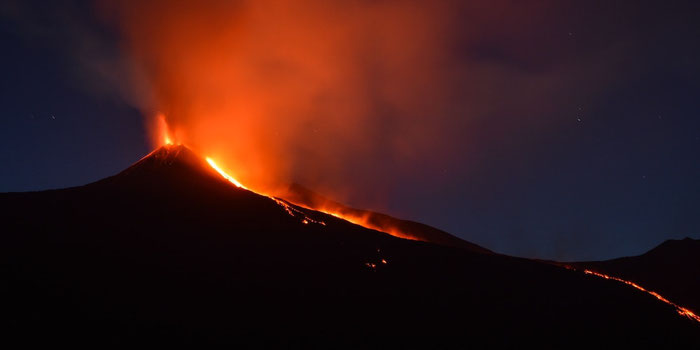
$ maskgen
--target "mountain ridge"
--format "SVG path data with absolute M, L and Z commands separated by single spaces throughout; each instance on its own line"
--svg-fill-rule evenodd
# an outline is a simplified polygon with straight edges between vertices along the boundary
M 641 255 L 617 258 L 603 261 L 576 262 L 571 265 L 589 269 L 620 277 L 642 285 L 649 289 L 662 294 L 672 301 L 683 305 L 700 315 L 700 261 L 700 240 L 687 237 L 681 240 L 670 239 L 665 241 Z
M 367 345 L 367 339 L 381 337 L 386 345 L 418 346 L 417 336 L 426 336 L 426 346 L 487 344 L 494 348 L 533 345 L 556 347 L 607 342 L 629 345 L 674 346 L 700 343 L 697 325 L 677 315 L 674 309 L 623 285 L 535 261 L 494 254 L 483 254 L 455 247 L 401 239 L 321 213 L 301 210 L 324 224 L 304 223 L 302 217 L 293 216 L 273 200 L 233 186 L 213 171 L 162 158 L 147 158 L 129 172 L 76 188 L 44 192 L 0 194 L 0 221 L 5 227 L 0 237 L 1 277 L 0 300 L 5 311 L 1 325 L 10 338 L 35 343 L 132 344 L 137 341 L 159 344 L 233 344 L 243 341 L 300 341 L 339 347 L 340 343 Z

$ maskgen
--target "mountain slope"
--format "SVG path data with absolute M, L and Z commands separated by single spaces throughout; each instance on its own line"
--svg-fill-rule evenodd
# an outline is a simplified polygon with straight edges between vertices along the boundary
M 343 221 L 330 215 L 292 207 L 293 211 L 272 199 L 233 186 L 209 168 L 203 160 L 183 147 L 162 148 L 118 175 L 81 187 L 41 192 L 0 194 L 2 232 L 0 236 L 2 321 L 6 339 L 20 339 L 26 343 L 132 344 L 136 342 L 171 343 L 236 343 L 250 340 L 261 346 L 277 340 L 367 346 L 370 337 L 380 337 L 394 346 L 419 344 L 422 336 L 433 346 L 442 344 L 558 347 L 611 341 L 627 345 L 668 346 L 700 342 L 698 326 L 649 296 L 626 287 L 547 264 L 495 254 L 483 254 L 459 248 L 401 239 Z
M 327 211 L 341 214 L 345 217 L 355 218 L 359 221 L 365 224 L 384 232 L 388 232 L 397 231 L 397 235 L 401 237 L 449 246 L 458 247 L 476 252 L 487 253 L 492 253 L 491 251 L 482 247 L 454 236 L 448 233 L 424 224 L 407 220 L 403 220 L 392 217 L 388 215 L 367 210 L 352 208 L 327 198 L 304 187 L 298 184 L 291 184 L 283 197 L 293 203 L 309 208 L 319 208 Z
M 682 240 L 668 240 L 642 255 L 595 262 L 580 262 L 573 265 L 616 276 L 635 282 L 649 289 L 660 293 L 672 301 L 680 304 L 700 315 L 700 240 L 686 238 Z

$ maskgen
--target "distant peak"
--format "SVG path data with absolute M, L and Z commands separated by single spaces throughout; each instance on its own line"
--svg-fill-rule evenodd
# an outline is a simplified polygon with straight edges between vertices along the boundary
M 700 240 L 695 239 L 688 237 L 681 239 L 669 239 L 645 253 L 645 255 L 652 254 L 657 254 L 660 252 L 668 252 L 674 254 L 678 254 L 683 251 L 691 251 L 695 254 L 700 251 Z

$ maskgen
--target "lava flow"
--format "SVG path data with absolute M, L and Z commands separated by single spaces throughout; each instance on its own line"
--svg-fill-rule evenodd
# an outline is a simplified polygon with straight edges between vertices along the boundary
M 413 237 L 405 234 L 394 228 L 381 227 L 373 224 L 369 221 L 368 215 L 354 215 L 351 213 L 343 213 L 339 211 L 331 210 L 324 208 L 312 208 L 298 204 L 294 204 L 303 208 L 322 212 L 344 220 L 360 226 L 386 233 L 396 237 L 407 239 L 416 239 Z M 292 216 L 303 215 L 302 223 L 307 224 L 310 222 L 318 224 L 325 225 L 324 221 L 319 221 L 311 219 L 302 212 L 276 197 L 256 192 L 273 200 L 283 207 Z M 227 180 L 240 188 L 250 190 L 223 170 L 210 157 L 205 157 L 208 164 Z M 168 140 L 167 135 L 164 139 Z
M 338 210 L 333 210 L 326 207 L 319 208 L 306 208 L 308 209 L 320 211 L 364 227 L 389 234 L 396 237 L 412 240 L 418 240 L 415 236 L 408 235 L 393 227 L 381 226 L 373 224 L 370 220 L 370 214 L 358 215 L 351 213 L 345 213 Z
M 240 188 L 246 189 L 248 189 L 244 186 L 234 178 L 222 170 L 211 158 L 207 157 L 206 156 L 206 160 L 209 165 L 231 183 Z
M 590 270 L 586 269 L 582 271 L 586 274 L 595 276 L 606 279 L 620 282 L 633 287 L 641 291 L 651 295 L 663 302 L 674 307 L 676 309 L 677 313 L 690 319 L 700 323 L 700 317 L 690 310 L 675 303 L 669 300 L 662 296 L 658 293 L 647 289 L 633 282 L 616 277 L 597 272 Z M 576 269 L 568 265 L 567 268 L 575 270 Z
M 258 194 L 262 195 L 271 199 L 284 208 L 286 212 L 290 215 L 294 217 L 300 217 L 303 224 L 313 223 L 326 226 L 325 222 L 317 220 L 312 219 L 306 215 L 306 214 L 290 205 L 282 200 L 278 199 L 278 198 L 255 192 Z M 238 181 L 223 170 L 210 158 L 206 157 L 206 162 L 224 178 L 239 188 L 245 189 L 251 191 L 247 188 Z
M 417 238 L 403 233 L 394 227 L 380 226 L 371 223 L 367 215 L 357 215 L 353 213 L 346 213 L 334 208 L 318 207 L 310 207 L 296 203 L 294 204 L 301 208 L 322 212 L 344 220 L 360 226 L 386 233 L 400 238 L 416 240 Z M 286 201 L 271 195 L 252 190 L 244 185 L 224 170 L 210 157 L 205 157 L 207 164 L 228 181 L 237 187 L 253 192 L 271 199 L 284 208 L 287 213 L 292 216 L 301 218 L 301 222 L 304 224 L 312 223 L 322 225 L 327 225 L 322 221 L 313 219 L 300 210 L 291 205 Z M 158 143 L 162 146 L 179 145 L 183 143 L 173 137 L 164 115 L 160 114 L 157 118 L 157 136 Z

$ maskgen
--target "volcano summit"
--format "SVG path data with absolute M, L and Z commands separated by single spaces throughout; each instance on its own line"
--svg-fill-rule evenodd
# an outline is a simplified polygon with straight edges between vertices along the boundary
M 436 229 L 424 227 L 424 241 L 403 239 L 280 199 L 261 195 L 231 184 L 198 155 L 184 146 L 164 146 L 115 176 L 80 187 L 38 192 L 0 194 L 2 276 L 3 326 L 7 338 L 28 343 L 132 344 L 144 341 L 160 344 L 204 343 L 276 345 L 280 341 L 331 345 L 375 345 L 373 338 L 391 345 L 469 345 L 558 347 L 618 343 L 627 346 L 676 346 L 689 343 L 700 344 L 700 325 L 678 315 L 672 307 L 627 286 L 547 263 L 497 254 L 467 242 L 457 243 L 460 239 L 431 236 Z

